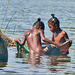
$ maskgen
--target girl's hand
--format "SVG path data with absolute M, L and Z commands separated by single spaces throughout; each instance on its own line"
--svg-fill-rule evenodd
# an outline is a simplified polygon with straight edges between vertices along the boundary
M 61 44 L 55 43 L 56 47 L 59 48 L 63 45 Z
M 18 38 L 14 41 L 17 42 L 21 40 Z

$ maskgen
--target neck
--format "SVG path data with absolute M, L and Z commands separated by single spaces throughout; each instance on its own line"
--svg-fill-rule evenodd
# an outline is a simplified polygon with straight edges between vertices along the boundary
M 31 29 L 36 29 L 36 26 L 35 26 Z
M 62 31 L 59 27 L 54 34 L 54 37 L 57 37 L 60 32 L 61 34 L 61 30 Z
M 59 28 L 58 28 L 55 33 L 60 33 L 62 30 Z

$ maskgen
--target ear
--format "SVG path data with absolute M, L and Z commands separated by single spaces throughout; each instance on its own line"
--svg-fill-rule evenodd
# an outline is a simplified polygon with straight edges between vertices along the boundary
M 40 29 L 43 27 L 39 26 L 39 30 Z
M 55 27 L 58 28 L 58 26 L 59 25 L 55 24 Z
M 39 29 L 39 26 L 36 26 L 37 29 Z

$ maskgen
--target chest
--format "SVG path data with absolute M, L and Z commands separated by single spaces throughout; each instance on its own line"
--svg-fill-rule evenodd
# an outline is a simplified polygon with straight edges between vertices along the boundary
M 60 41 L 64 40 L 64 37 L 61 33 L 57 34 L 55 32 L 54 37 L 55 42 L 56 41 Z

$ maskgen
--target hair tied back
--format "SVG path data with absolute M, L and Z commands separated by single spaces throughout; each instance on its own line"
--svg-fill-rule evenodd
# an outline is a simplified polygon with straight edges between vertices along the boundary
M 38 18 L 38 22 L 39 21 L 42 19 Z
M 54 18 L 54 14 L 51 14 L 52 18 Z

